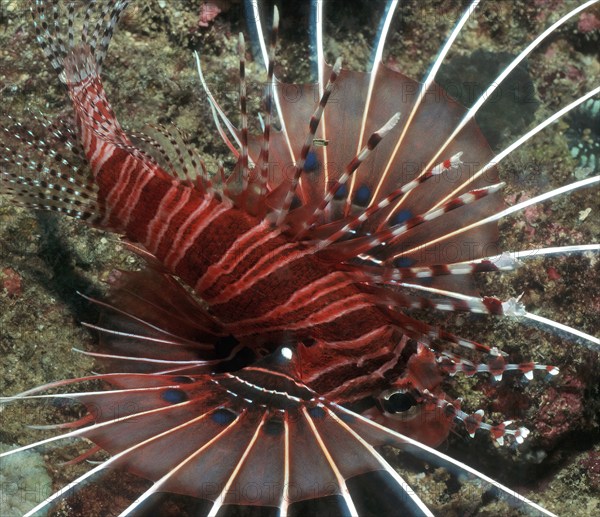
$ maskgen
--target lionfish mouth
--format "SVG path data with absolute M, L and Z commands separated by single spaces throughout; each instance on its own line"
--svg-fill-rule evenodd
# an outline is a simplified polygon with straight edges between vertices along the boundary
M 95 156 L 82 134 L 129 152 L 149 170 L 156 164 L 169 171 L 168 181 L 215 203 L 214 218 L 235 209 L 265 226 L 264 238 L 312 250 L 331 275 L 359 290 L 339 299 L 326 297 L 337 288 L 319 277 L 323 290 L 309 292 L 304 305 L 325 299 L 311 318 L 365 299 L 390 326 L 334 340 L 293 323 L 271 330 L 263 314 L 226 306 L 234 285 L 211 291 L 213 278 L 206 274 L 192 282 L 148 245 L 126 243 L 135 260 L 113 241 L 83 229 L 0 205 L 0 262 L 2 361 L 0 381 L 0 515 L 122 515 L 149 513 L 153 515 L 415 515 L 535 513 L 584 515 L 598 486 L 597 393 L 599 333 L 597 182 L 592 169 L 578 170 L 564 135 L 586 135 L 586 128 L 567 128 L 563 115 L 585 105 L 597 123 L 600 15 L 596 1 L 481 3 L 311 1 L 284 5 L 274 14 L 272 2 L 207 2 L 199 12 L 184 2 L 142 3 L 101 0 L 82 7 L 75 2 L 31 2 L 39 43 L 68 88 L 78 119 L 68 122 L 72 108 L 61 105 L 65 90 L 51 87 L 36 60 L 23 61 L 35 44 L 32 31 L 21 31 L 21 14 L 8 7 L 0 15 L 9 29 L 0 36 L 7 79 L 0 92 L 11 107 L 0 122 L 3 141 L 0 190 L 22 205 L 57 211 L 127 235 L 108 215 Z M 77 97 L 101 70 L 113 109 L 132 131 L 122 132 L 101 89 Z M 344 360 L 371 333 L 373 345 L 396 339 L 388 349 L 369 348 Z M 229 270 L 223 260 L 210 265 L 230 273 L 252 253 L 240 248 Z M 401 168 L 385 167 L 396 146 L 405 153 Z M 100 313 L 100 323 L 83 323 L 100 337 L 100 347 L 75 321 L 94 321 Z M 468 187 L 458 171 L 480 174 Z M 587 487 L 575 495 L 561 478 Z M 345 337 L 355 322 L 347 318 L 338 330 Z M 230 35 L 245 26 L 249 44 Z M 90 356 L 101 362 L 103 374 L 95 374 Z M 452 245 L 432 246 L 419 256 L 420 245 L 438 242 Z M 437 177 L 456 182 L 456 188 L 441 187 Z M 83 25 L 88 47 L 77 47 Z M 235 241 L 255 245 L 243 232 Z M 107 54 L 116 21 L 120 27 Z M 237 231 L 232 223 L 218 237 Z M 108 296 L 98 279 L 109 280 Z M 76 111 L 89 101 L 87 116 Z M 172 240 L 182 245 L 184 230 Z M 573 438 L 588 446 L 574 449 Z

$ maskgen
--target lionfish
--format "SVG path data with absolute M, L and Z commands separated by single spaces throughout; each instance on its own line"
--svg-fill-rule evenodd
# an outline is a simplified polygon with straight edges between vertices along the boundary
M 484 374 L 501 383 L 505 371 L 532 379 L 537 370 L 552 378 L 559 368 L 530 361 L 513 363 L 499 347 L 468 339 L 414 316 L 420 309 L 517 317 L 572 336 L 597 354 L 600 343 L 594 336 L 527 311 L 518 298 L 506 300 L 476 294 L 475 274 L 510 271 L 531 252 L 495 253 L 500 219 L 557 196 L 597 184 L 599 177 L 586 178 L 505 208 L 496 165 L 567 112 L 599 94 L 600 86 L 571 102 L 494 155 L 474 120 L 482 105 L 516 67 L 551 34 L 597 1 L 588 1 L 560 17 L 522 51 L 469 109 L 464 109 L 436 84 L 436 73 L 480 1 L 473 1 L 457 22 L 422 84 L 382 64 L 383 51 L 397 1 L 387 2 L 369 73 L 346 70 L 339 59 L 327 65 L 323 53 L 322 2 L 311 3 L 318 80 L 313 86 L 284 84 L 274 77 L 279 17 L 274 9 L 269 41 L 264 36 L 257 2 L 250 2 L 252 27 L 266 68 L 264 109 L 256 135 L 249 130 L 244 37 L 239 35 L 239 128 L 230 120 L 205 79 L 197 53 L 197 69 L 217 130 L 236 162 L 229 174 L 221 164 L 214 175 L 177 129 L 155 127 L 146 134 L 127 132 L 119 124 L 103 87 L 101 69 L 115 28 L 128 0 L 90 1 L 79 23 L 75 4 L 37 1 L 31 6 L 37 40 L 66 87 L 73 109 L 73 121 L 34 116 L 45 132 L 41 137 L 17 122 L 3 130 L 1 190 L 18 205 L 62 213 L 122 236 L 130 249 L 146 262 L 143 271 L 114 271 L 107 300 L 81 295 L 103 311 L 100 323 L 85 325 L 99 332 L 99 349 L 88 354 L 100 360 L 106 372 L 53 383 L 0 399 L 2 405 L 49 400 L 78 402 L 84 413 L 75 421 L 36 427 L 59 432 L 51 437 L 1 453 L 0 459 L 81 437 L 94 445 L 72 462 L 90 460 L 103 450 L 109 455 L 25 514 L 40 514 L 99 474 L 120 468 L 152 482 L 120 515 L 145 512 L 158 493 L 169 492 L 204 500 L 207 515 L 232 513 L 364 515 L 433 515 L 418 491 L 388 460 L 381 447 L 396 447 L 406 462 L 421 462 L 447 471 L 457 483 L 474 483 L 482 494 L 487 490 L 522 511 L 551 515 L 549 511 L 482 473 L 436 449 L 451 432 L 486 433 L 499 445 L 523 443 L 530 431 L 511 422 L 486 423 L 482 411 L 464 412 L 460 400 L 446 394 L 449 376 Z M 534 250 L 536 256 L 600 250 L 596 243 Z

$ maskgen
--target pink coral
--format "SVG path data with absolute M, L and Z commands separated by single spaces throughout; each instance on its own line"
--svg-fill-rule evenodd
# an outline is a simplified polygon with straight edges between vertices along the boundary
M 600 19 L 593 13 L 589 12 L 585 12 L 580 15 L 578 23 L 578 30 L 583 33 L 588 33 L 600 29 Z
M 583 400 L 585 384 L 581 379 L 566 374 L 560 386 L 553 387 L 549 386 L 543 395 L 541 404 L 536 419 L 535 427 L 541 438 L 543 445 L 550 450 L 568 433 L 578 428 L 583 423 Z
M 212 2 L 206 2 L 201 5 L 198 25 L 201 27 L 208 27 L 210 22 L 217 16 L 221 13 L 221 9 L 217 5 Z
M 21 295 L 22 289 L 21 281 L 21 277 L 19 273 L 13 269 L 8 267 L 4 268 L 0 271 L 0 290 L 5 290 L 9 297 L 17 297 Z

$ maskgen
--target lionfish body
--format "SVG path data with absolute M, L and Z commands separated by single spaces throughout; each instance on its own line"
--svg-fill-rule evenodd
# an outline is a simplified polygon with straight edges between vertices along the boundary
M 409 309 L 431 309 L 513 315 L 527 314 L 517 301 L 475 296 L 471 274 L 513 269 L 516 261 L 495 252 L 497 222 L 504 214 L 495 159 L 472 116 L 434 84 L 435 70 L 421 85 L 377 63 L 367 75 L 318 62 L 320 79 L 313 93 L 290 99 L 273 75 L 277 12 L 273 24 L 273 41 L 263 57 L 269 68 L 262 136 L 248 135 L 243 42 L 241 38 L 241 129 L 234 128 L 202 79 L 218 129 L 238 160 L 230 178 L 211 180 L 195 150 L 184 148 L 178 132 L 158 127 L 155 136 L 128 136 L 116 120 L 101 83 L 100 70 L 113 30 L 128 1 L 106 0 L 92 35 L 93 5 L 85 13 L 81 41 L 74 42 L 74 7 L 69 3 L 66 42 L 58 27 L 59 10 L 54 2 L 51 13 L 38 1 L 33 9 L 38 39 L 67 88 L 74 110 L 74 125 L 44 120 L 44 125 L 68 151 L 84 156 L 92 175 L 70 168 L 65 156 L 22 133 L 16 138 L 50 158 L 42 179 L 10 171 L 2 173 L 3 189 L 24 205 L 59 211 L 121 234 L 149 264 L 145 271 L 114 273 L 109 301 L 91 300 L 103 309 L 103 320 L 93 327 L 101 334 L 99 356 L 111 373 L 56 383 L 4 400 L 67 396 L 87 406 L 89 413 L 77 422 L 58 426 L 67 432 L 49 441 L 84 436 L 112 455 L 68 487 L 81 485 L 91 475 L 118 466 L 154 482 L 122 515 L 137 511 L 156 492 L 173 492 L 211 501 L 210 516 L 226 510 L 229 505 L 275 507 L 282 516 L 295 511 L 295 503 L 332 496 L 336 514 L 367 514 L 373 511 L 352 480 L 371 472 L 382 472 L 391 490 L 388 503 L 376 503 L 399 514 L 431 515 L 419 497 L 375 449 L 383 444 L 394 445 L 430 463 L 473 474 L 513 497 L 515 504 L 545 510 L 464 465 L 428 447 L 442 442 L 456 421 L 462 421 L 470 435 L 484 428 L 501 444 L 507 439 L 523 442 L 527 429 L 482 423 L 482 411 L 468 415 L 441 390 L 447 374 L 487 372 L 499 380 L 505 370 L 518 370 L 530 378 L 534 369 L 557 375 L 555 367 L 530 363 L 508 364 L 499 350 L 457 336 L 407 315 Z M 93 380 L 105 381 L 108 390 L 43 396 L 43 390 Z M 480 364 L 464 358 L 461 351 L 488 355 Z M 58 492 L 30 511 L 31 516 L 60 497 Z M 7 153 L 5 162 L 22 166 L 17 153 Z M 595 178 L 569 186 L 565 192 L 597 182 Z M 573 108 L 596 93 L 597 89 L 573 103 Z M 465 13 L 452 37 L 469 18 Z M 593 348 L 598 339 L 585 335 Z
M 364 371 L 369 372 L 385 363 L 397 363 L 401 349 L 399 331 L 393 336 L 393 323 L 377 306 L 372 296 L 360 290 L 353 276 L 316 257 L 314 247 L 290 238 L 282 230 L 236 206 L 231 200 L 179 181 L 142 155 L 127 149 L 132 145 L 114 119 L 92 62 L 76 62 L 66 76 L 66 83 L 75 106 L 80 138 L 97 186 L 98 214 L 94 215 L 94 224 L 121 232 L 128 240 L 142 245 L 172 274 L 180 278 L 206 302 L 224 337 L 230 335 L 252 349 L 286 342 L 286 333 L 293 332 L 293 340 L 299 343 L 306 339 L 319 344 L 314 348 L 326 351 L 332 366 L 349 367 L 345 376 L 357 376 L 357 361 L 366 363 Z M 311 371 L 322 369 L 319 363 L 303 370 L 301 378 L 324 394 L 339 387 L 341 379 L 329 373 L 322 379 Z M 379 386 L 382 379 L 375 378 L 368 388 L 349 390 L 355 392 L 350 398 L 360 399 Z M 114 142 L 102 140 L 93 128 L 102 121 Z M 91 76 L 82 77 L 79 67 L 93 72 Z M 343 352 L 338 363 L 331 349 Z M 336 398 L 344 400 L 348 399 L 340 393 Z M 85 59 L 91 59 L 91 54 L 85 53 Z

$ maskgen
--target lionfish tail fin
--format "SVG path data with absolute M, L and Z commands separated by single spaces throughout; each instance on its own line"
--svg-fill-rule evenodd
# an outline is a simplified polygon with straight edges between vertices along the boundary
M 37 39 L 43 51 L 59 75 L 60 80 L 67 86 L 75 112 L 81 142 L 90 142 L 88 134 L 91 130 L 98 139 L 111 143 L 129 147 L 131 143 L 122 130 L 108 101 L 100 77 L 100 71 L 117 22 L 129 1 L 115 0 L 104 0 L 98 3 L 92 2 L 85 11 L 79 38 L 75 37 L 75 25 L 78 20 L 73 2 L 68 3 L 66 15 L 62 13 L 58 2 L 49 3 L 36 0 L 35 5 L 31 8 Z M 93 21 L 95 27 L 90 35 L 90 25 Z M 93 141 L 85 146 L 93 147 Z M 92 156 L 87 148 L 88 158 Z
M 93 70 L 100 71 L 110 43 L 113 33 L 121 14 L 128 5 L 129 0 L 102 0 L 98 2 L 90 2 L 85 12 L 80 37 L 76 42 L 74 26 L 76 19 L 75 2 L 68 2 L 66 17 L 66 30 L 61 31 L 60 20 L 65 18 L 60 11 L 58 2 L 45 2 L 41 0 L 36 0 L 31 9 L 37 39 L 43 51 L 59 74 L 61 81 L 67 83 L 68 79 L 66 72 L 66 61 L 76 48 L 86 47 L 90 49 L 94 64 Z M 90 23 L 94 14 L 98 14 L 98 18 L 90 35 Z
M 118 170 L 104 180 L 99 177 L 109 159 L 130 159 L 131 171 L 137 173 L 143 170 L 171 181 L 174 177 L 161 169 L 156 159 L 134 146 L 119 124 L 105 93 L 100 76 L 100 72 L 116 23 L 129 1 L 122 0 L 104 0 L 97 2 L 91 2 L 81 16 L 76 15 L 75 2 L 69 2 L 64 10 L 59 2 L 36 1 L 31 8 L 38 41 L 43 51 L 59 74 L 61 80 L 67 87 L 74 111 L 74 121 L 51 120 L 43 115 L 35 115 L 31 127 L 42 126 L 38 134 L 45 134 L 44 138 L 37 137 L 35 132 L 17 123 L 9 127 L 1 126 L 5 143 L 0 152 L 0 158 L 5 164 L 0 176 L 0 192 L 8 194 L 18 205 L 36 209 L 58 211 L 104 228 L 119 229 L 119 220 L 107 214 L 105 196 L 99 193 L 102 187 L 123 180 Z M 198 162 L 191 152 L 189 160 L 195 166 Z M 75 38 L 76 25 L 80 36 Z
M 66 15 L 61 12 L 58 2 L 36 1 L 31 8 L 38 41 L 43 51 L 68 87 L 76 111 L 77 130 L 69 120 L 52 120 L 42 114 L 33 114 L 30 129 L 16 122 L 2 127 L 4 145 L 0 157 L 4 163 L 0 178 L 0 193 L 6 194 L 18 205 L 36 209 L 57 211 L 96 224 L 101 220 L 101 209 L 98 203 L 98 187 L 93 183 L 85 157 L 89 150 L 80 144 L 84 125 L 89 126 L 96 134 L 122 143 L 126 140 L 103 93 L 98 73 L 119 16 L 128 2 L 111 0 L 89 5 L 85 13 L 79 42 L 75 37 L 75 2 L 68 3 Z M 94 10 L 100 10 L 100 19 L 90 36 L 90 24 Z M 96 87 L 74 89 L 70 84 L 93 83 Z M 93 94 L 96 99 L 92 106 L 89 101 Z M 37 126 L 42 139 L 33 131 Z

